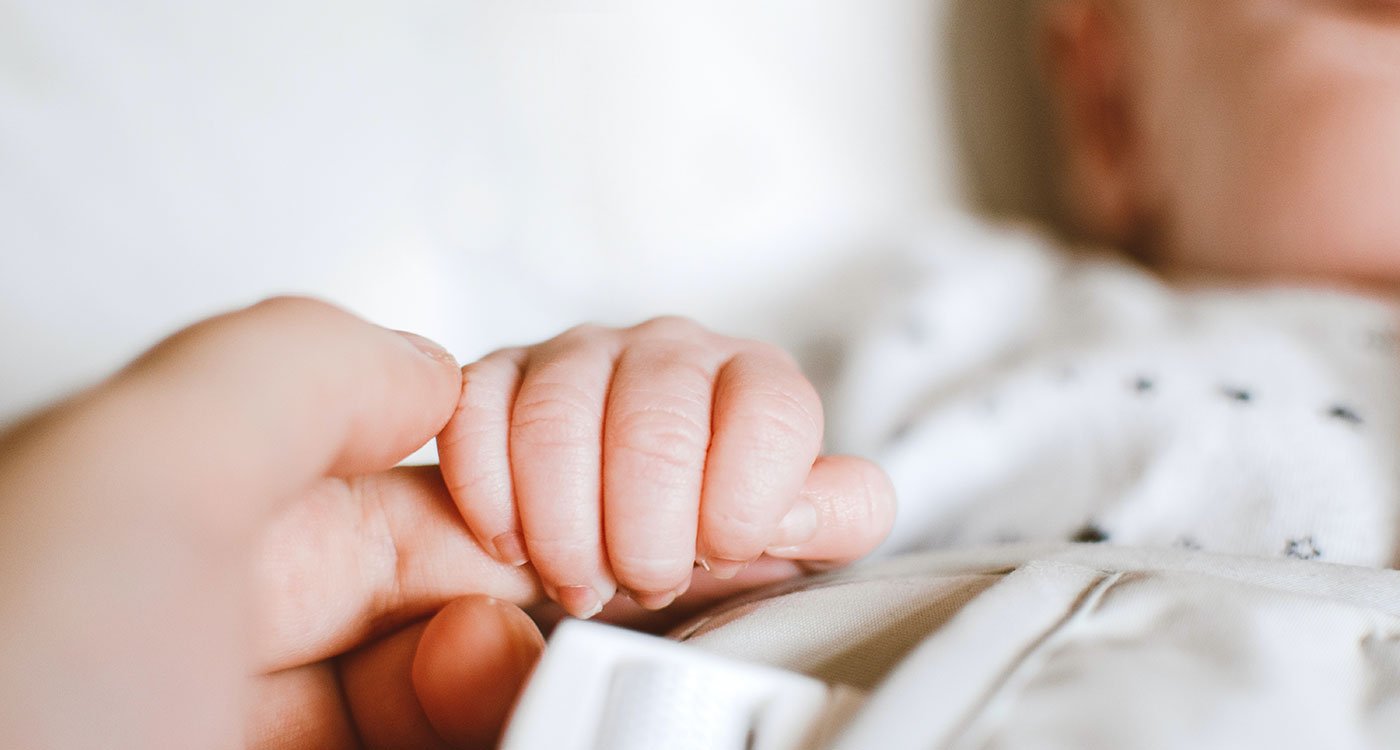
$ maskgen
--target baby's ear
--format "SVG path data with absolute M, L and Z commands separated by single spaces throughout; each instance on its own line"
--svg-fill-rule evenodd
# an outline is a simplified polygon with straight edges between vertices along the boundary
M 1140 137 L 1133 105 L 1125 24 L 1114 0 L 1046 0 L 1041 3 L 1040 37 L 1042 63 L 1055 106 L 1066 174 L 1061 186 L 1066 204 L 1082 230 L 1096 239 L 1121 243 L 1130 242 L 1141 217 L 1140 184 Z

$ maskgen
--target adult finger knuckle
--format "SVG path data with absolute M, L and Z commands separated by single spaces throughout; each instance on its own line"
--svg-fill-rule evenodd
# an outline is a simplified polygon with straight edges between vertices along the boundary
M 132 366 L 137 369 L 177 360 L 196 361 L 209 368 L 240 368 L 264 359 L 285 359 L 289 353 L 304 357 L 307 351 L 318 351 L 318 359 L 378 368 L 383 363 L 363 358 L 359 339 L 346 334 L 363 334 L 357 326 L 370 326 L 330 303 L 307 297 L 281 296 L 266 299 L 250 306 L 200 321 L 170 336 L 144 355 Z M 316 394 L 330 402 L 333 388 Z M 333 381 L 338 374 L 349 371 L 348 367 L 327 375 Z
M 247 308 L 208 319 L 187 329 L 182 336 L 195 338 L 212 335 L 243 344 L 262 341 L 270 332 L 283 339 L 314 339 L 324 337 L 327 328 L 338 330 L 354 320 L 353 316 L 328 302 L 304 296 L 277 296 L 265 299 Z
M 267 298 L 254 305 L 251 309 L 274 314 L 300 316 L 344 316 L 349 314 L 339 308 L 326 301 L 311 297 L 296 295 L 280 295 Z

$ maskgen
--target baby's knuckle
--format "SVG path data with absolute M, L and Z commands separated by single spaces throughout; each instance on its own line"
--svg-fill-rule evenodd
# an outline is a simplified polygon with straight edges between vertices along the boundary
M 785 389 L 776 389 L 757 394 L 752 419 L 754 438 L 759 444 L 778 452 L 784 452 L 788 449 L 805 452 L 819 447 L 822 431 L 821 414 L 815 411 L 810 401 L 801 394 Z
M 474 445 L 485 439 L 489 439 L 501 423 L 482 413 L 482 409 L 474 408 L 460 402 L 449 423 L 437 437 L 438 453 L 449 453 L 460 447 Z
M 462 366 L 462 373 L 465 385 L 479 385 L 491 382 L 493 374 L 497 373 L 501 367 L 494 360 L 484 359 Z
M 555 341 L 561 342 L 574 343 L 594 341 L 611 336 L 615 330 L 592 322 L 587 322 L 573 326 L 555 337 Z
M 510 427 L 513 438 L 534 444 L 547 445 L 569 444 L 589 440 L 600 417 L 596 409 L 579 389 L 561 385 L 550 387 L 541 385 L 529 392 L 520 394 L 512 412 Z
M 633 327 L 632 332 L 651 337 L 674 338 L 690 338 L 704 333 L 705 329 L 691 319 L 682 316 L 668 315 L 650 319 Z
M 500 366 L 493 362 L 477 362 L 462 367 L 462 389 L 458 402 L 463 406 L 472 406 L 481 405 L 494 397 L 501 395 L 502 388 L 498 377 Z
M 768 342 L 758 341 L 745 341 L 746 351 L 758 361 L 774 364 L 789 372 L 800 374 L 801 366 L 793 355 L 785 348 Z
M 675 470 L 691 470 L 701 466 L 708 446 L 708 429 L 693 419 L 680 414 L 653 410 L 638 410 L 618 419 L 612 432 L 612 442 L 615 448 Z
M 455 473 L 452 479 L 444 482 L 453 497 L 464 499 L 468 501 L 492 499 L 509 495 L 511 488 L 506 472 L 486 470 L 482 467 L 472 467 L 469 471 Z

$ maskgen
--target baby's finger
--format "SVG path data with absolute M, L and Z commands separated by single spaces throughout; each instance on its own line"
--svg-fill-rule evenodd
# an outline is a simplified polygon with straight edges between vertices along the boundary
M 533 349 L 512 413 L 510 443 L 512 474 L 527 552 L 549 595 L 577 617 L 591 617 L 616 593 L 616 584 L 609 574 L 603 548 L 601 520 L 602 429 L 605 404 L 616 356 L 617 338 L 595 327 L 575 329 Z
M 870 461 L 850 456 L 824 456 L 817 460 L 802 490 L 801 497 L 783 520 L 767 554 L 784 559 L 841 563 L 851 562 L 873 551 L 888 534 L 892 526 L 895 513 L 895 497 L 893 487 L 884 471 Z
M 711 403 L 715 357 L 681 344 L 656 341 L 635 345 L 621 355 L 611 388 L 604 430 L 604 526 L 609 559 L 614 577 L 641 606 L 655 609 L 667 606 L 688 586 L 695 559 L 697 519 L 706 454 L 710 438 Z
M 700 538 L 697 550 L 699 562 L 719 578 L 731 578 L 769 547 L 777 527 L 797 499 L 820 448 L 822 436 L 821 404 L 814 390 L 787 354 L 773 347 L 756 346 L 735 356 L 721 368 L 715 386 L 713 435 L 706 467 L 700 518 Z
M 455 413 L 437 439 L 442 475 L 459 511 L 484 550 L 501 562 L 520 566 L 528 560 L 515 505 L 509 450 L 510 420 L 527 355 L 524 349 L 509 349 L 494 353 L 462 369 L 463 387 Z
M 678 627 L 726 601 L 758 589 L 802 576 L 805 572 L 803 562 L 762 556 L 735 578 L 727 580 L 719 580 L 709 576 L 696 576 L 693 585 L 670 605 L 660 610 L 647 610 L 626 597 L 618 597 L 605 608 L 599 617 L 600 621 L 638 631 L 661 635 L 674 631 Z M 531 615 L 540 614 L 536 609 Z

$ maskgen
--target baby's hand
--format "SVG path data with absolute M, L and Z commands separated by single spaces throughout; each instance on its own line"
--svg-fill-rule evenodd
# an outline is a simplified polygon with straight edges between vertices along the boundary
M 625 330 L 583 325 L 534 347 L 502 350 L 464 368 L 464 389 L 456 413 L 437 440 L 443 474 L 462 515 L 485 549 L 506 563 L 532 562 L 550 596 L 575 616 L 592 617 L 621 587 L 644 608 L 662 609 L 688 588 L 695 562 L 720 579 L 732 578 L 762 554 L 796 560 L 845 562 L 869 552 L 886 535 L 893 518 L 893 492 L 883 472 L 868 461 L 847 457 L 818 457 L 824 425 L 819 398 L 790 356 L 773 346 L 715 335 L 684 319 L 661 318 Z

